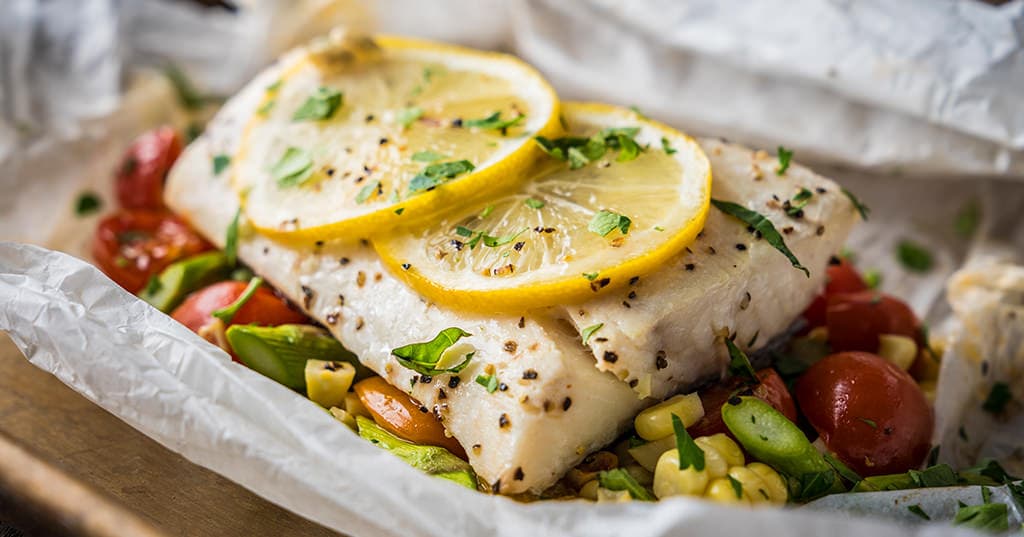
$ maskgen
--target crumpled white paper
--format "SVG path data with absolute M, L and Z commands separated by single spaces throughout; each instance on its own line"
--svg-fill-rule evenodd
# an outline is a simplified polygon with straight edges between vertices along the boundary
M 830 535 L 929 536 L 965 534 L 946 526 L 908 527 L 799 510 L 738 509 L 680 498 L 655 503 L 595 504 L 586 501 L 521 503 L 505 497 L 481 494 L 423 474 L 360 438 L 306 398 L 230 360 L 225 353 L 114 284 L 91 265 L 67 255 L 32 246 L 7 242 L 0 245 L 0 329 L 8 332 L 29 360 L 163 445 L 312 520 L 354 536 L 567 536 L 596 537 L 748 534 L 808 536 Z

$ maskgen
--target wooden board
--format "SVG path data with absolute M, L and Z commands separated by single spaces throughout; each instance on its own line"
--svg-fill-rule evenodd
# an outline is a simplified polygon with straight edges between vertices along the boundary
M 0 332 L 0 432 L 40 460 L 50 463 L 67 475 L 121 504 L 155 529 L 170 535 L 211 536 L 258 535 L 334 536 L 338 534 L 272 504 L 217 474 L 195 465 L 151 440 L 67 387 L 54 377 L 36 368 L 25 359 L 6 335 Z M 60 495 L 74 487 L 54 482 L 46 485 L 52 494 Z

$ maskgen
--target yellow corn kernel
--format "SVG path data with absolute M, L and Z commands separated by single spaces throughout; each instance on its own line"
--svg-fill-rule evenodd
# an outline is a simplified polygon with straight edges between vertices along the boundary
M 343 409 L 338 407 L 331 407 L 329 411 L 332 416 L 353 430 L 357 430 L 357 424 L 354 416 Z
M 631 501 L 632 498 L 629 492 L 624 490 L 616 491 L 598 487 L 597 492 L 597 503 L 622 503 Z
M 597 479 L 594 479 L 584 484 L 580 489 L 579 494 L 580 497 L 594 501 L 597 501 L 598 495 L 599 483 Z
M 731 482 L 726 478 L 717 478 L 708 485 L 705 495 L 706 498 L 721 503 L 750 504 L 750 497 L 745 491 L 738 497 Z
M 708 479 L 711 480 L 725 476 L 730 465 L 716 447 L 707 441 L 707 437 L 700 437 L 693 442 L 704 452 L 705 464 L 705 470 L 708 475 Z
M 671 416 L 673 414 L 677 415 L 685 427 L 689 427 L 704 417 L 704 410 L 698 394 L 694 393 L 676 396 L 643 411 L 635 418 L 634 423 L 638 435 L 645 440 L 654 441 L 674 434 Z
M 743 466 L 736 466 L 729 469 L 728 475 L 740 484 L 741 488 L 741 495 L 747 497 L 751 503 L 766 503 L 770 502 L 770 494 L 768 486 L 762 478 L 755 472 Z
M 717 451 L 728 467 L 739 466 L 743 466 L 745 462 L 742 450 L 733 440 L 723 433 L 719 433 L 712 435 L 698 438 L 694 442 L 706 452 L 710 449 Z
M 361 416 L 372 419 L 372 416 L 362 403 L 358 396 L 353 392 L 349 392 L 345 395 L 344 404 L 345 411 L 354 416 Z
M 902 335 L 886 334 L 881 334 L 879 337 L 879 346 L 878 355 L 905 371 L 909 369 L 917 356 L 918 350 L 916 343 L 913 339 Z
M 661 455 L 667 451 L 676 447 L 676 441 L 674 435 L 646 443 L 637 447 L 629 448 L 628 453 L 636 462 L 649 471 L 653 472 Z
M 786 483 L 780 475 L 774 469 L 767 465 L 759 462 L 753 462 L 746 466 L 748 469 L 758 475 L 764 482 L 769 502 L 777 504 L 784 504 L 788 498 L 788 489 Z
M 685 495 L 698 496 L 703 494 L 709 480 L 707 469 L 698 471 L 691 466 L 683 470 L 679 470 L 679 455 L 678 450 L 674 449 L 664 453 L 659 459 L 654 474 L 653 491 L 658 498 L 664 498 L 672 496 Z

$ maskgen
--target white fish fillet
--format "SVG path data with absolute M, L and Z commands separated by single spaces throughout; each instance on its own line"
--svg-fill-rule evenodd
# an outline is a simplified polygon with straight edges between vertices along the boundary
M 485 316 L 449 310 L 429 302 L 388 274 L 371 247 L 359 242 L 298 248 L 280 244 L 252 233 L 242 233 L 238 253 L 242 260 L 321 322 L 367 365 L 396 386 L 409 392 L 442 420 L 450 433 L 465 447 L 475 471 L 497 491 L 509 494 L 544 490 L 588 453 L 605 445 L 627 428 L 635 413 L 655 400 L 641 399 L 631 387 L 661 396 L 691 388 L 696 380 L 722 373 L 726 364 L 719 335 L 739 329 L 741 342 L 759 332 L 762 343 L 786 327 L 822 285 L 826 260 L 842 243 L 854 219 L 853 209 L 835 184 L 795 165 L 782 179 L 769 170 L 775 162 L 738 147 L 706 140 L 715 176 L 714 197 L 740 202 L 767 213 L 779 228 L 792 224 L 795 230 L 785 238 L 794 252 L 812 270 L 810 279 L 790 266 L 779 252 L 748 234 L 742 224 L 711 209 L 703 238 L 657 273 L 643 278 L 633 287 L 637 297 L 609 296 L 578 305 L 515 316 Z M 215 177 L 210 163 L 215 154 L 233 154 L 244 123 L 258 107 L 264 88 L 278 77 L 280 67 L 270 67 L 227 103 L 202 136 L 186 149 L 169 176 L 164 196 L 169 206 L 219 246 L 239 204 L 225 173 Z M 398 365 L 389 349 L 412 342 L 426 341 L 451 325 L 469 331 L 477 353 L 456 387 L 448 375 L 413 384 L 416 374 Z M 825 188 L 829 193 L 814 197 L 801 223 L 765 210 L 773 193 L 784 199 L 801 186 Z M 504 387 L 492 394 L 472 380 L 492 366 Z M 581 345 L 579 330 L 600 321 L 605 325 L 591 340 L 592 350 Z M 752 165 L 764 166 L 763 180 L 752 178 Z M 817 236 L 819 221 L 827 224 L 824 235 Z M 743 253 L 734 248 L 741 241 L 750 247 Z M 615 352 L 615 362 L 604 359 L 606 352 Z

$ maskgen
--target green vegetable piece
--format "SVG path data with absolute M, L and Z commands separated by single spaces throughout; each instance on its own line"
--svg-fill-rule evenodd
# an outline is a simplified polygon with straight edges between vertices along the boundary
M 317 91 L 304 102 L 296 111 L 292 117 L 293 121 L 321 120 L 330 119 L 342 104 L 343 96 L 341 92 L 332 88 L 326 87 L 320 87 Z
M 287 188 L 302 185 L 313 175 L 313 161 L 310 152 L 296 147 L 288 147 L 280 159 L 270 169 L 271 176 L 276 182 L 279 188 Z
M 769 219 L 757 212 L 738 204 L 726 201 L 711 199 L 711 203 L 718 209 L 725 213 L 738 219 L 755 229 L 772 246 L 788 258 L 793 267 L 803 271 L 810 278 L 808 269 L 804 267 L 786 245 L 782 237 Z
M 782 146 L 778 146 L 777 153 L 779 164 L 775 171 L 777 175 L 781 176 L 785 174 L 789 167 L 794 153 L 792 150 L 788 150 Z
M 732 475 L 726 475 L 737 499 L 741 499 L 743 495 L 742 483 L 734 478 Z
M 424 112 L 421 107 L 407 107 L 409 108 L 404 108 L 398 111 L 396 115 L 396 120 L 404 129 L 408 127 L 422 116 Z
M 410 181 L 408 189 L 410 194 L 428 190 L 435 188 L 447 180 L 457 177 L 459 175 L 473 171 L 475 168 L 473 164 L 467 160 L 455 161 L 430 164 Z
M 979 505 L 960 507 L 954 518 L 954 525 L 963 526 L 986 532 L 1001 533 L 1008 531 L 1009 527 L 1008 506 L 1003 503 L 988 503 Z
M 311 325 L 292 324 L 269 327 L 250 325 L 233 325 L 226 330 L 226 337 L 236 356 L 248 367 L 290 388 L 297 390 L 305 390 L 305 368 L 307 360 L 350 362 L 356 369 L 356 379 L 364 378 L 372 374 L 353 354 L 325 330 Z
M 222 308 L 213 311 L 211 315 L 227 324 L 231 322 L 234 316 L 252 297 L 263 283 L 263 279 L 259 277 L 254 276 L 250 281 L 248 285 L 240 296 L 232 303 Z
M 432 151 L 426 150 L 424 151 L 419 151 L 415 153 L 411 156 L 411 160 L 415 162 L 424 162 L 428 163 L 433 162 L 446 158 L 445 156 L 439 153 Z
M 741 349 L 739 349 L 731 339 L 727 338 L 725 340 L 730 358 L 729 370 L 732 375 L 743 378 L 749 382 L 757 383 L 758 379 L 756 373 L 747 356 Z
M 435 367 L 440 360 L 445 351 L 454 345 L 463 337 L 468 337 L 472 335 L 458 327 L 451 327 L 443 330 L 429 342 L 417 343 L 410 344 L 393 349 L 391 353 L 396 357 L 401 365 L 424 375 L 434 375 L 444 373 L 457 373 L 462 371 L 472 359 L 473 353 L 467 354 L 462 362 L 450 368 L 439 369 Z
M 960 209 L 957 214 L 954 221 L 954 229 L 959 236 L 966 238 L 972 237 L 979 224 L 981 216 L 981 209 L 977 200 L 971 200 Z
M 912 513 L 925 520 L 931 520 L 931 518 L 918 504 L 915 504 L 907 506 L 908 511 Z
M 191 110 L 197 110 L 203 108 L 204 104 L 212 98 L 201 95 L 182 70 L 175 65 L 169 64 L 164 68 L 164 73 L 174 88 L 177 94 L 179 102 L 184 108 Z
M 504 131 L 520 123 L 525 119 L 525 115 L 518 115 L 506 120 L 501 120 L 501 111 L 496 111 L 485 118 L 473 119 L 466 119 L 463 124 L 467 127 L 486 129 L 494 129 Z
M 903 240 L 897 246 L 897 255 L 900 262 L 906 269 L 913 272 L 924 273 L 929 271 L 932 267 L 934 262 L 932 254 L 922 246 L 909 240 Z
M 1002 414 L 1006 406 L 1012 399 L 1012 393 L 1009 386 L 1005 383 L 1001 382 L 995 382 L 992 386 L 988 395 L 982 406 L 983 410 L 994 415 Z
M 212 162 L 212 167 L 214 175 L 219 175 L 230 165 L 231 159 L 229 155 L 223 154 L 218 154 L 213 157 Z
M 633 499 L 644 501 L 654 501 L 654 497 L 642 486 L 625 470 L 621 468 L 617 468 L 607 471 L 603 471 L 598 474 L 599 485 L 603 488 L 615 491 L 627 491 Z
M 163 270 L 159 275 L 154 277 L 146 287 L 139 293 L 138 297 L 164 313 L 170 312 L 181 303 L 188 294 L 196 290 L 226 278 L 231 270 L 225 254 L 219 252 L 207 252 L 174 263 Z
M 662 147 L 664 151 L 667 155 L 671 155 L 679 151 L 671 146 L 669 140 L 665 137 L 661 137 L 661 141 Z
M 829 453 L 824 453 L 823 456 L 827 463 L 844 479 L 851 484 L 855 485 L 864 479 L 861 476 L 855 472 L 836 457 Z
M 700 447 L 696 445 L 693 439 L 689 434 L 681 420 L 676 414 L 672 414 L 671 417 L 676 445 L 679 457 L 679 469 L 682 470 L 692 466 L 698 471 L 704 470 L 706 465 L 705 453 Z
M 789 206 L 786 210 L 787 215 L 795 217 L 803 213 L 800 213 L 814 195 L 808 188 L 801 188 L 799 192 L 789 201 Z
M 906 473 L 875 476 L 870 476 L 861 480 L 853 487 L 852 492 L 864 492 L 881 491 L 902 490 L 918 488 L 917 483 Z
M 366 202 L 372 195 L 381 195 L 381 182 L 378 180 L 374 180 L 363 186 L 356 196 L 355 201 L 359 204 Z
M 476 475 L 469 464 L 443 448 L 435 446 L 424 446 L 411 443 L 391 434 L 375 424 L 372 420 L 362 416 L 356 416 L 358 431 L 359 436 L 392 453 L 411 466 L 433 476 L 449 480 L 470 489 L 476 490 L 478 486 Z
M 75 209 L 76 216 L 86 216 L 98 212 L 102 207 L 102 201 L 96 193 L 88 191 L 80 194 L 76 202 Z
M 595 214 L 588 226 L 588 230 L 597 234 L 603 237 L 606 236 L 614 230 L 618 228 L 623 235 L 627 235 L 631 224 L 631 219 L 623 215 L 606 210 L 602 210 Z
M 239 226 L 242 208 L 238 208 L 231 222 L 226 230 L 225 237 L 225 245 L 224 254 L 229 266 L 234 267 L 237 263 L 237 248 L 239 232 Z
M 583 329 L 581 333 L 583 345 L 587 345 L 589 343 L 589 339 L 598 331 L 603 327 L 603 323 L 597 323 L 597 324 L 589 326 Z
M 485 387 L 488 393 L 494 393 L 498 388 L 499 383 L 498 379 L 496 375 L 478 375 L 475 380 L 476 383 L 481 385 Z
M 800 489 L 794 497 L 801 500 L 809 500 L 827 493 L 841 492 L 845 489 L 833 469 L 819 452 L 814 448 L 800 429 L 781 413 L 762 400 L 752 397 L 735 397 L 721 407 L 723 421 L 743 447 L 757 459 L 797 480 Z
M 539 209 L 543 208 L 546 204 L 544 201 L 532 198 L 529 198 L 524 201 L 525 205 L 531 208 L 535 209 Z
M 958 478 L 956 473 L 948 464 L 940 464 L 929 467 L 922 471 L 912 470 L 908 471 L 907 475 L 911 478 L 918 488 L 945 487 L 954 486 L 958 485 Z

